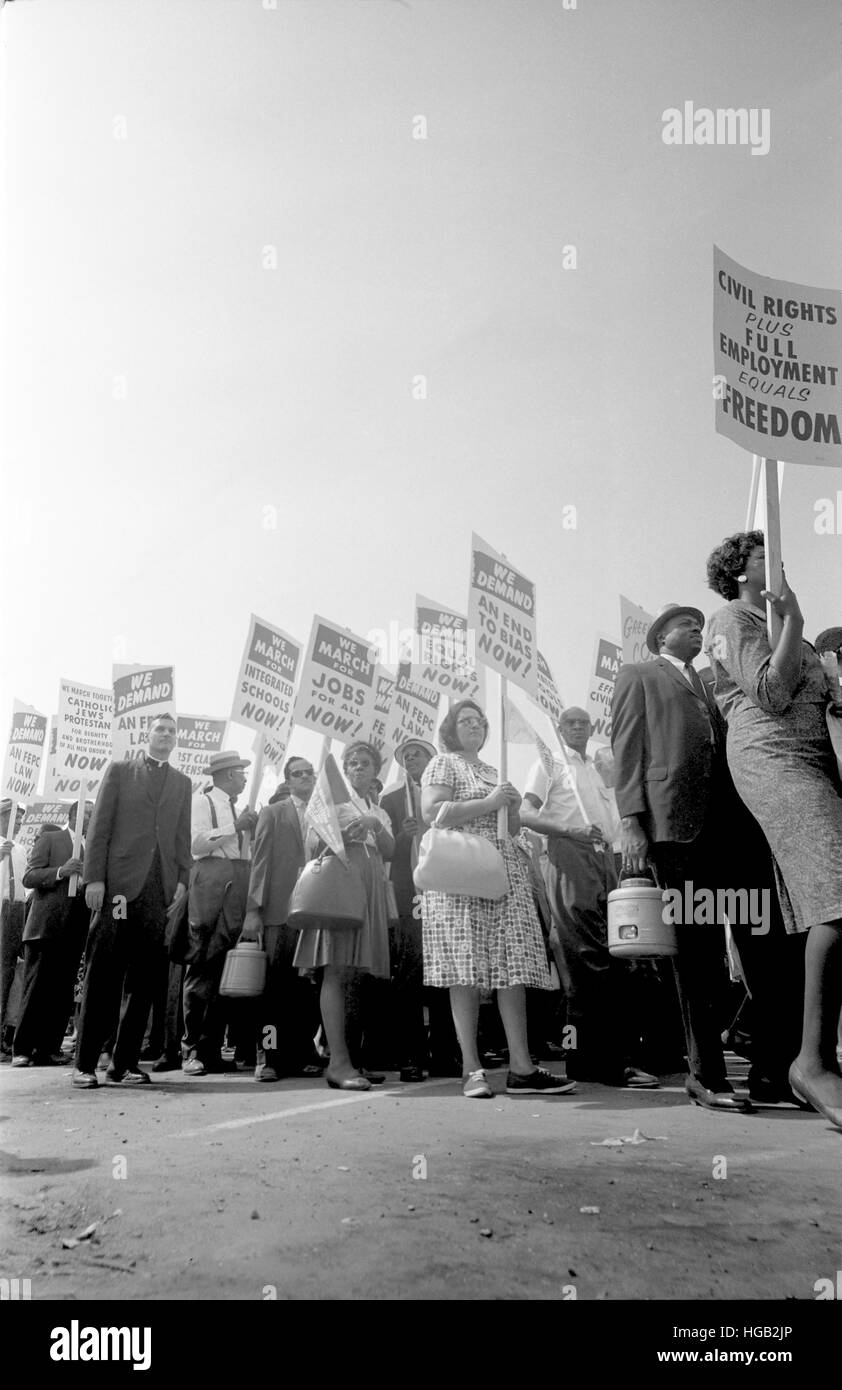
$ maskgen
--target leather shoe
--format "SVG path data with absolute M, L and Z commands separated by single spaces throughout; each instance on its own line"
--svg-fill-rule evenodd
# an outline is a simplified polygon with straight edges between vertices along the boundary
M 367 1080 L 373 1085 L 379 1085 L 384 1083 L 386 1079 L 385 1074 L 372 1072 L 364 1068 L 360 1068 L 360 1075 Z
M 742 1113 L 755 1113 L 752 1106 L 747 1099 L 738 1096 L 732 1091 L 714 1091 L 706 1088 L 693 1076 L 686 1078 L 685 1087 L 688 1096 L 692 1103 L 709 1109 Z
M 169 1056 L 165 1054 L 156 1059 L 151 1067 L 151 1071 L 155 1073 L 159 1073 L 179 1070 L 182 1065 L 182 1060 L 180 1056 Z
M 71 1083 L 73 1087 L 81 1089 L 91 1089 L 98 1088 L 99 1083 L 94 1073 L 88 1073 L 75 1069 L 72 1074 Z
M 105 1075 L 107 1082 L 112 1085 L 135 1086 L 150 1084 L 150 1080 L 147 1073 L 138 1069 L 127 1068 L 121 1072 L 116 1070 L 113 1064 L 106 1069 Z
M 261 1063 L 255 1067 L 254 1075 L 254 1079 L 259 1082 L 276 1082 L 280 1079 L 278 1074 L 275 1069 L 265 1063 Z
M 811 1108 L 808 1102 L 801 1099 L 795 1094 L 786 1080 L 774 1080 L 767 1077 L 749 1078 L 749 1097 L 751 1102 L 757 1105 L 766 1105 L 789 1104 L 802 1109 L 807 1109 Z
M 415 1066 L 401 1068 L 399 1075 L 400 1082 L 405 1083 L 415 1083 L 424 1081 L 424 1072 L 422 1068 Z
M 184 1074 L 192 1076 L 200 1076 L 205 1075 L 206 1069 L 204 1065 L 198 1057 L 192 1056 L 182 1062 L 181 1069 Z
M 372 1087 L 372 1081 L 362 1074 L 358 1074 L 347 1078 L 341 1081 L 336 1080 L 325 1072 L 325 1078 L 330 1088 L 351 1091 L 369 1091 Z
M 660 1085 L 658 1077 L 639 1068 L 633 1067 L 624 1067 L 622 1085 L 629 1088 L 640 1089 L 657 1089 Z
M 794 1062 L 789 1071 L 789 1082 L 796 1097 L 805 1103 L 810 1105 L 833 1125 L 842 1130 L 842 1107 L 826 1104 L 821 1098 L 817 1089 L 807 1082 L 798 1066 Z

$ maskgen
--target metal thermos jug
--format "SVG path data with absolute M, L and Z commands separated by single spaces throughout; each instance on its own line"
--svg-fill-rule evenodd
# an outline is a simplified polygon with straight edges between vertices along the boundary
M 635 958 L 673 957 L 677 952 L 675 929 L 672 923 L 664 920 L 663 893 L 650 877 L 637 876 L 621 879 L 619 886 L 608 895 L 608 949 L 611 956 Z
M 240 943 L 226 954 L 219 991 L 220 995 L 241 998 L 256 997 L 262 994 L 265 986 L 267 967 L 267 957 L 260 942 L 245 941 Z

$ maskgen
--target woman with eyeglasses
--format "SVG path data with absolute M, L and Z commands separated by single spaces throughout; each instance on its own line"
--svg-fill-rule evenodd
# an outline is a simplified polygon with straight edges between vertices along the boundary
M 324 1078 L 333 1089 L 367 1091 L 373 1083 L 352 1064 L 347 1037 L 347 987 L 351 971 L 388 979 L 390 970 L 386 878 L 383 864 L 393 856 L 394 846 L 388 815 L 371 801 L 370 792 L 381 766 L 380 754 L 366 742 L 353 742 L 344 749 L 343 768 L 351 793 L 351 801 L 336 807 L 349 861 L 362 877 L 366 895 L 366 918 L 358 930 L 306 929 L 300 934 L 293 963 L 301 969 L 322 969 L 320 1007 L 331 1059 Z
M 513 838 L 520 832 L 520 794 L 509 782 L 499 783 L 496 770 L 479 758 L 489 732 L 483 711 L 471 699 L 456 703 L 441 724 L 439 740 L 444 752 L 429 762 L 422 776 L 422 816 L 430 825 L 445 808 L 437 824 L 489 838 L 503 856 L 510 888 L 503 898 L 494 900 L 428 890 L 422 896 L 424 984 L 449 989 L 454 1023 L 463 1059 L 463 1095 L 468 1098 L 489 1098 L 493 1094 L 479 1057 L 477 1029 L 481 990 L 496 990 L 498 1006 L 509 1046 L 510 1060 L 506 1089 L 509 1094 L 561 1094 L 573 1092 L 576 1085 L 534 1066 L 527 1042 L 525 986 L 551 989 L 546 952 L 534 902 L 528 860 Z M 497 811 L 507 808 L 509 837 L 497 836 Z

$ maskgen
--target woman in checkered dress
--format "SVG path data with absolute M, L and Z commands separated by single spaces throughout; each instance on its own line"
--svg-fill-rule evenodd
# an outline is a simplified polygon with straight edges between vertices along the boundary
M 529 863 L 518 843 L 520 793 L 509 783 L 498 784 L 496 771 L 478 758 L 489 729 L 482 710 L 470 700 L 455 705 L 441 725 L 440 743 L 446 751 L 429 763 L 422 776 L 422 814 L 429 824 L 446 807 L 441 824 L 488 838 L 503 855 L 510 889 L 502 899 L 493 900 L 428 890 L 422 896 L 424 984 L 449 988 L 454 1022 L 463 1058 L 463 1093 L 470 1098 L 490 1097 L 492 1093 L 481 1065 L 477 1045 L 477 1024 L 481 990 L 495 990 L 509 1046 L 511 1068 L 507 1081 L 508 1093 L 561 1093 L 574 1090 L 573 1085 L 534 1066 L 528 1049 L 524 986 L 551 989 L 547 958 L 532 892 Z M 507 808 L 509 837 L 500 840 L 497 835 L 497 810 Z

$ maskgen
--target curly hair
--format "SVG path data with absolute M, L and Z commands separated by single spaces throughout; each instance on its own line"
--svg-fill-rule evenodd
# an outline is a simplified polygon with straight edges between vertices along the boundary
M 361 740 L 350 743 L 344 750 L 342 757 L 343 768 L 347 767 L 347 764 L 352 754 L 359 751 L 365 751 L 370 757 L 374 767 L 375 778 L 380 771 L 382 764 L 382 758 L 379 752 L 372 745 L 365 741 Z
M 439 730 L 439 743 L 444 751 L 457 753 L 462 751 L 462 745 L 459 739 L 457 727 L 458 719 L 465 709 L 474 710 L 484 722 L 486 730 L 485 737 L 480 747 L 484 746 L 488 736 L 488 722 L 481 707 L 474 701 L 469 698 L 456 703 L 449 711 L 443 720 Z
M 763 530 L 753 530 L 746 532 L 740 532 L 726 538 L 708 557 L 706 568 L 708 587 L 728 600 L 737 598 L 740 591 L 736 576 L 743 572 L 752 552 L 756 547 L 765 545 L 765 536 Z

